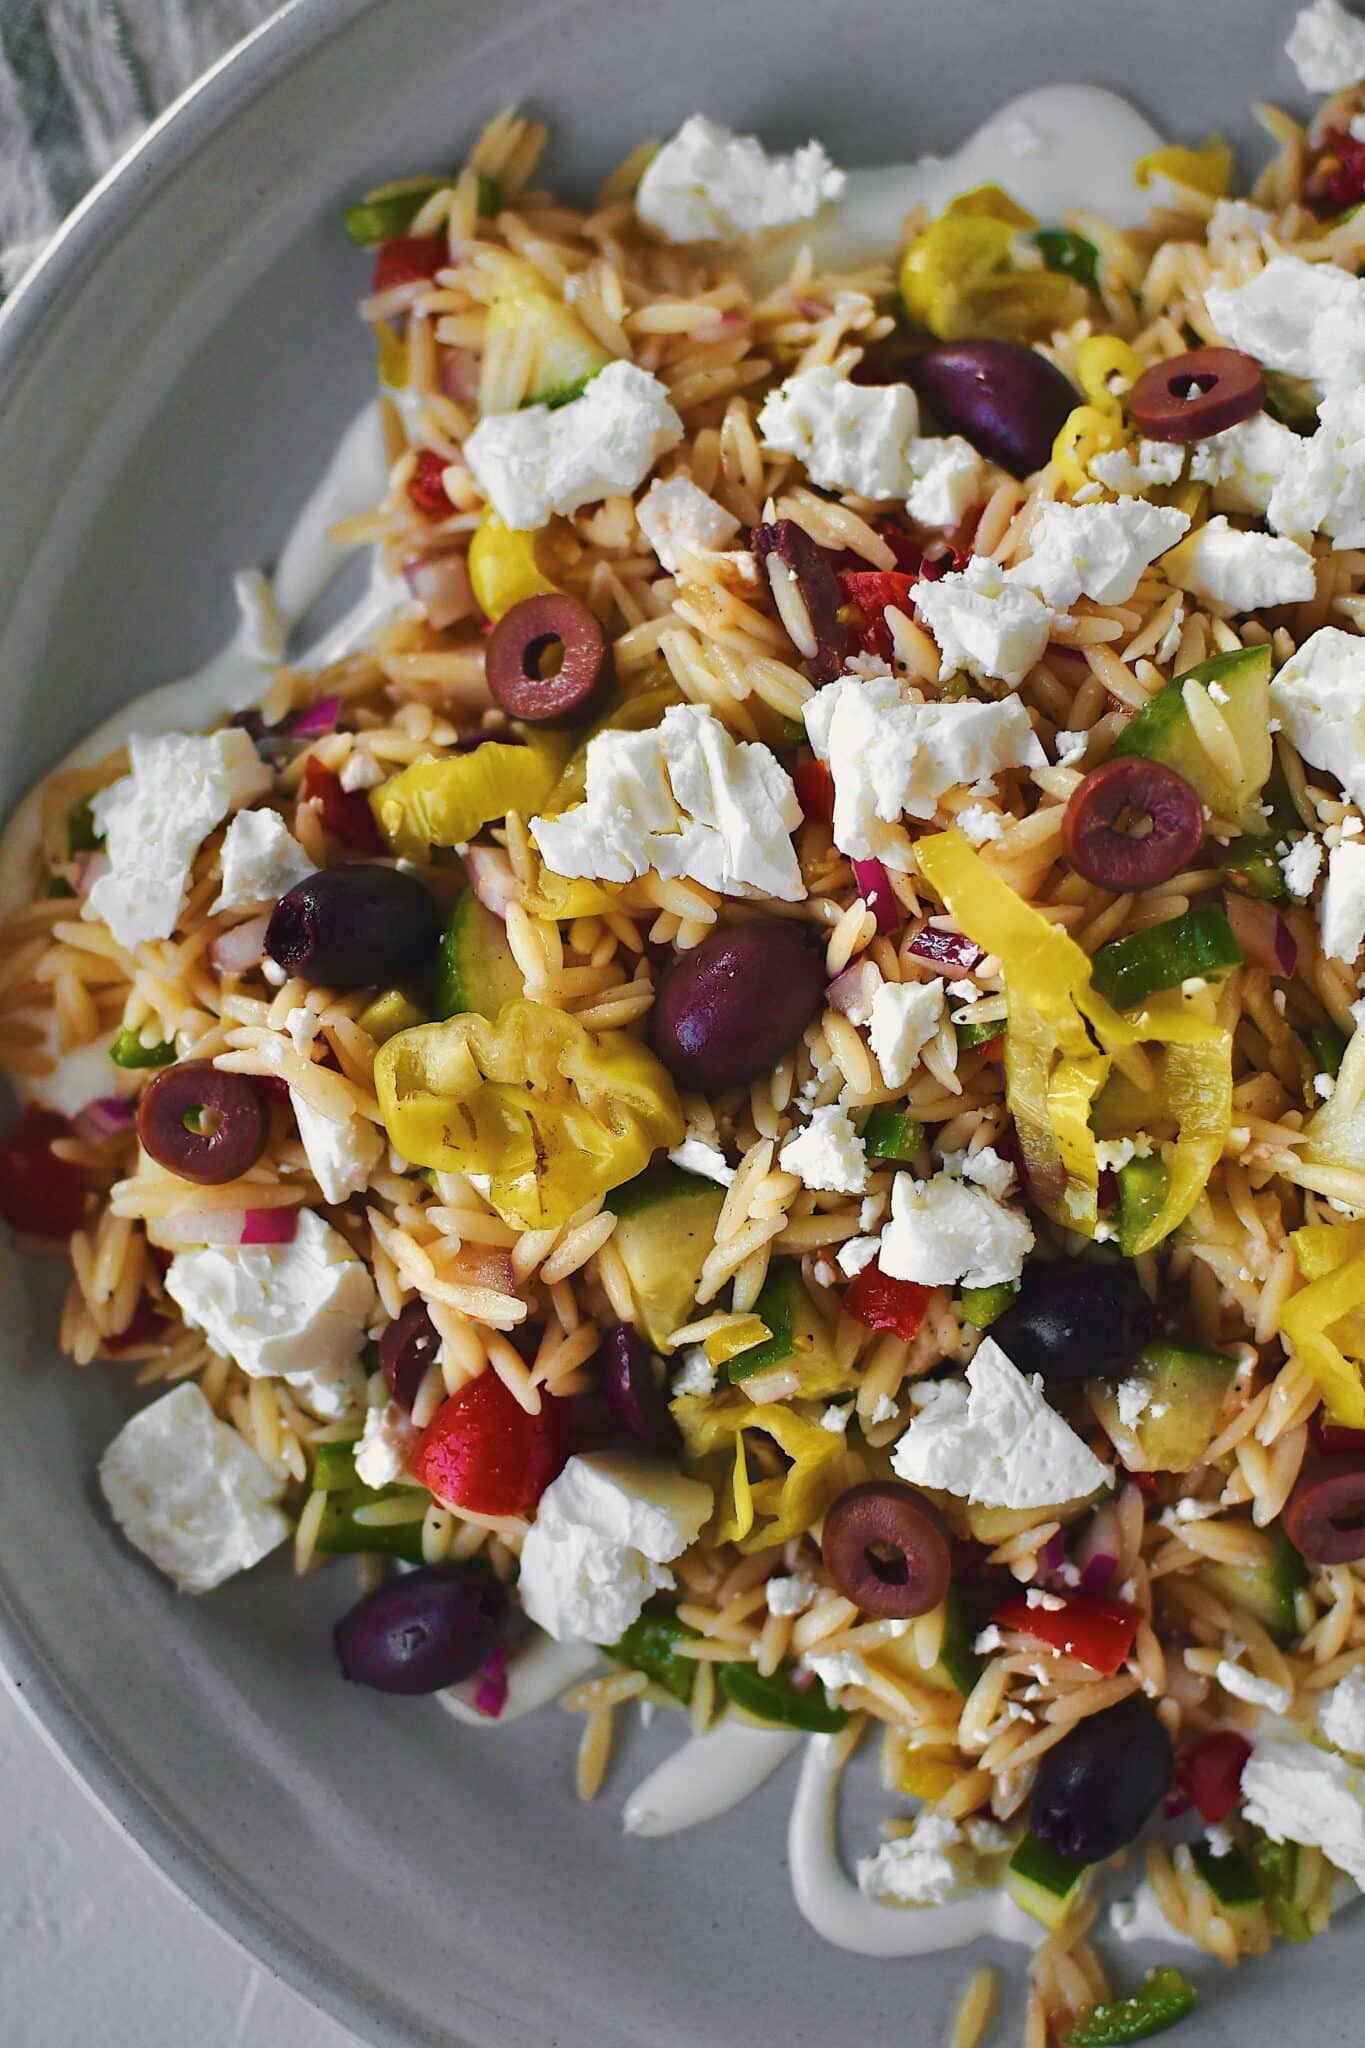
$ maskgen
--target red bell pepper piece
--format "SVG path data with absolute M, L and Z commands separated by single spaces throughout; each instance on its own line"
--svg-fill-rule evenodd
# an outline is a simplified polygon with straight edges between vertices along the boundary
M 364 791 L 345 791 L 337 774 L 311 755 L 306 762 L 300 790 L 302 801 L 317 804 L 324 830 L 360 852 L 378 853 L 384 850 L 384 843 Z
M 913 592 L 916 576 L 898 571 L 841 571 L 839 577 L 846 603 L 853 613 L 847 620 L 853 644 L 862 653 L 876 656 L 889 663 L 895 654 L 891 632 L 884 615 L 887 606 L 894 606 L 908 616 L 913 608 Z
M 1252 1751 L 1252 1744 L 1240 1733 L 1230 1728 L 1210 1733 L 1181 1754 L 1177 1762 L 1176 1784 L 1207 1823 L 1222 1823 L 1241 1802 L 1241 1782 L 1244 1766 Z
M 1031 1606 L 1024 1595 L 1014 1596 L 1002 1604 L 991 1617 L 997 1624 L 1029 1635 L 1109 1676 L 1116 1674 L 1130 1654 L 1140 1617 L 1135 1609 L 1123 1603 L 1084 1593 L 1049 1596 L 1062 1600 L 1062 1606 Z
M 71 1135 L 66 1121 L 55 1113 L 30 1105 L 0 1145 L 0 1216 L 17 1232 L 51 1239 L 66 1238 L 81 1225 L 84 1205 L 84 1184 L 80 1168 L 53 1155 L 52 1140 Z
M 834 790 L 832 775 L 826 763 L 815 759 L 798 763 L 793 772 L 793 780 L 798 801 L 805 819 L 810 822 L 829 823 L 833 820 Z
M 905 1341 L 913 1340 L 921 1327 L 933 1289 L 920 1284 L 886 1276 L 875 1259 L 853 1278 L 843 1297 L 843 1306 L 853 1317 L 874 1330 L 892 1332 Z
M 444 486 L 443 478 L 445 463 L 434 450 L 423 449 L 418 452 L 415 466 L 406 486 L 409 500 L 423 516 L 434 520 L 448 517 L 453 508 Z
M 394 237 L 381 244 L 376 253 L 371 285 L 372 292 L 379 293 L 404 285 L 433 279 L 437 271 L 449 262 L 448 247 L 443 237 Z
M 895 559 L 894 564 L 895 570 L 913 577 L 918 577 L 923 559 L 923 550 L 912 534 L 889 519 L 873 521 L 875 530 L 879 536 L 890 548 Z
M 411 1469 L 439 1500 L 454 1508 L 492 1516 L 523 1516 L 532 1513 L 544 1490 L 561 1471 L 569 1456 L 569 1402 L 542 1392 L 540 1413 L 530 1415 L 491 1368 L 453 1394 L 437 1411 L 418 1444 Z

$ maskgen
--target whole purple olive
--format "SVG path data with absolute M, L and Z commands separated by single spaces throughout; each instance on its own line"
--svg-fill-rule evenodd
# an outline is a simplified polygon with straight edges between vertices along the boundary
M 413 1695 L 435 1692 L 470 1677 L 487 1661 L 496 1641 L 508 1604 L 504 1588 L 487 1573 L 463 1565 L 438 1565 L 407 1572 L 365 1594 L 336 1624 L 333 1643 L 344 1678 L 387 1693 Z
M 677 1447 L 678 1429 L 668 1409 L 662 1383 L 656 1375 L 652 1353 L 644 1338 L 629 1325 L 619 1324 L 606 1336 L 597 1354 L 598 1378 L 602 1393 L 615 1421 L 634 1439 L 661 1452 Z
M 649 1043 L 660 1060 L 684 1087 L 708 1094 L 741 1085 L 769 1071 L 790 1052 L 823 1005 L 826 980 L 823 953 L 807 927 L 771 918 L 726 928 L 677 958 L 662 982 L 650 1019 Z
M 280 967 L 309 981 L 340 990 L 400 981 L 431 965 L 441 938 L 441 921 L 430 894 L 412 874 L 375 863 L 347 863 L 314 873 L 290 889 L 275 905 L 266 930 L 265 951 Z
M 1026 476 L 1047 464 L 1056 435 L 1080 397 L 1067 378 L 1037 351 L 1019 343 L 995 340 L 969 340 L 944 343 L 929 349 L 911 364 L 909 381 L 947 429 L 965 436 L 984 456 L 1018 476 Z
M 1104 1861 L 1137 1838 L 1171 1788 L 1174 1757 L 1170 1738 L 1150 1705 L 1141 1697 L 1130 1697 L 1080 1722 L 1040 1760 L 1031 1796 L 1030 1822 L 1039 1840 L 1064 1858 L 1088 1864 Z

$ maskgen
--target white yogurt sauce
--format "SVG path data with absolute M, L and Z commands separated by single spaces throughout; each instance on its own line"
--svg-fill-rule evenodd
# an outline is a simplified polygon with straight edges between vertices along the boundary
M 646 1837 L 663 1837 L 718 1817 L 757 1791 L 801 1742 L 798 1731 L 759 1728 L 728 1718 L 705 1735 L 688 1740 L 631 1793 L 622 1812 L 625 1832 Z
M 441 1705 L 459 1722 L 485 1729 L 500 1727 L 547 1704 L 600 1662 L 600 1652 L 590 1644 L 558 1642 L 536 1629 L 528 1641 L 509 1656 L 507 1698 L 501 1714 L 493 1718 L 478 1711 L 473 1703 L 477 1679 L 436 1694 Z

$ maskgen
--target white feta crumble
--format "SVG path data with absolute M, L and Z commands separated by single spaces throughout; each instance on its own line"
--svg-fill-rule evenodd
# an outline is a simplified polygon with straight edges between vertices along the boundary
M 740 522 L 688 477 L 681 475 L 654 481 L 636 509 L 637 523 L 664 568 L 672 575 L 680 570 L 682 552 L 706 554 L 722 549 L 740 530 Z
M 1088 746 L 1089 734 L 1083 731 L 1059 730 L 1056 735 L 1057 764 L 1063 767 L 1078 767 L 1082 764 Z
M 893 1183 L 890 1220 L 881 1239 L 880 1264 L 887 1276 L 933 1286 L 959 1283 L 971 1288 L 1018 1281 L 1025 1257 L 1034 1245 L 1034 1232 L 1024 1216 L 1005 1207 L 989 1193 L 943 1172 L 924 1182 L 900 1172 Z
M 617 1642 L 655 1592 L 671 1588 L 676 1581 L 667 1566 L 693 1543 L 713 1507 L 712 1489 L 654 1458 L 634 1452 L 601 1452 L 573 1456 L 542 1496 L 522 1550 L 518 1587 L 527 1616 L 558 1641 L 585 1641 L 609 1645 Z
M 845 1435 L 852 1410 L 852 1404 L 841 1405 L 832 1403 L 824 1410 L 819 1418 L 819 1428 L 833 1435 Z
M 1356 804 L 1365 804 L 1365 646 L 1358 635 L 1330 625 L 1314 632 L 1279 670 L 1270 686 L 1271 707 L 1294 746 L 1311 766 L 1333 773 Z
M 379 1302 L 369 1272 L 343 1237 L 313 1211 L 301 1211 L 295 1236 L 289 1243 L 257 1246 L 212 1246 L 176 1253 L 167 1272 L 164 1286 L 190 1324 L 203 1332 L 213 1350 L 235 1361 L 249 1377 L 280 1377 L 303 1392 L 320 1414 L 336 1415 L 359 1406 L 364 1379 L 357 1361 Z
M 972 1885 L 975 1873 L 973 1852 L 953 1819 L 930 1808 L 920 1809 L 908 1835 L 885 1842 L 873 1857 L 858 1860 L 856 1870 L 858 1887 L 865 1897 L 904 1906 L 936 1906 L 961 1897 Z
M 272 777 L 247 733 L 238 727 L 204 737 L 170 734 L 155 738 L 133 737 L 129 746 L 131 772 L 93 798 L 95 829 L 105 836 L 110 866 L 90 887 L 84 914 L 103 919 L 120 945 L 132 948 L 144 941 L 170 937 L 176 926 L 195 856 L 203 840 L 229 813 L 267 793 Z
M 1143 496 L 1153 490 L 1172 485 L 1181 479 L 1186 451 L 1183 444 L 1140 440 L 1120 449 L 1095 454 L 1089 461 L 1089 473 L 1107 488 L 1122 496 Z
M 1084 595 L 1104 604 L 1125 603 L 1133 594 L 1144 570 L 1179 541 L 1191 524 L 1186 513 L 1131 497 L 1092 505 L 1044 503 L 1033 528 L 1030 555 L 1008 572 L 1009 581 L 1035 588 L 1052 608 L 1061 611 Z
M 957 826 L 974 846 L 979 846 L 1002 837 L 1005 830 L 1005 820 L 1001 815 L 984 804 L 977 803 L 966 806 L 957 814 L 955 821 Z
M 1014 1166 L 992 1147 L 987 1145 L 972 1153 L 963 1153 L 958 1170 L 964 1179 L 982 1188 L 995 1199 L 1002 1200 L 1011 1188 L 1014 1178 Z
M 326 1204 L 338 1205 L 365 1188 L 386 1147 L 384 1129 L 356 1113 L 338 1121 L 309 1104 L 294 1088 L 289 1089 L 290 1099 L 308 1164 Z
M 1238 614 L 1312 599 L 1316 586 L 1313 556 L 1296 543 L 1283 537 L 1233 528 L 1225 516 L 1218 515 L 1190 535 L 1164 564 L 1169 582 L 1201 600 L 1217 613 Z
M 321 1021 L 316 1012 L 304 1005 L 297 1005 L 290 1009 L 285 1018 L 285 1030 L 295 1050 L 305 1059 L 311 1059 L 312 1048 L 322 1029 Z
M 918 437 L 919 415 L 916 393 L 907 384 L 857 385 L 828 365 L 792 375 L 766 397 L 757 419 L 757 430 L 766 447 L 797 457 L 816 486 L 872 499 L 904 498 L 916 479 L 906 449 Z
M 933 582 L 919 584 L 916 589 L 916 608 L 940 650 L 942 675 L 946 679 L 962 670 L 983 679 L 1000 679 L 1017 688 L 1042 657 L 1058 615 L 1020 581 L 1008 580 L 997 564 L 983 556 L 973 556 L 962 572 L 952 572 Z
M 1285 48 L 1305 90 L 1317 93 L 1334 93 L 1365 78 L 1365 24 L 1340 4 L 1340 0 L 1316 0 L 1297 15 Z
M 1136 1377 L 1129 1377 L 1120 1382 L 1116 1391 L 1117 1410 L 1120 1422 L 1125 1429 L 1132 1430 L 1152 1400 L 1152 1390 L 1150 1384 Z
M 1319 425 L 1310 440 L 1289 434 L 1292 446 L 1265 511 L 1268 521 L 1277 532 L 1305 537 L 1321 531 L 1332 539 L 1334 547 L 1358 547 L 1365 538 L 1365 476 L 1361 475 L 1365 454 L 1365 393 L 1357 388 L 1331 389 L 1319 405 Z
M 925 982 L 881 983 L 873 998 L 869 1022 L 869 1042 L 886 1086 L 893 1088 L 906 1086 L 925 1047 L 936 1037 L 943 1017 L 945 997 L 941 980 Z
M 184 1593 L 202 1594 L 262 1559 L 288 1537 L 291 1525 L 278 1505 L 286 1486 L 237 1431 L 217 1418 L 199 1386 L 186 1381 L 131 1417 L 104 1452 L 97 1470 L 101 1491 L 123 1535 Z
M 1232 1834 L 1226 1826 L 1214 1823 L 1206 1825 L 1204 1832 L 1204 1838 L 1210 1854 L 1219 1859 L 1223 1858 L 1230 1854 L 1234 1846 Z
M 1347 387 L 1359 382 L 1365 363 L 1365 283 L 1335 264 L 1310 264 L 1295 256 L 1276 256 L 1248 282 L 1234 287 L 1209 287 L 1204 300 L 1221 339 L 1260 360 L 1267 368 L 1326 387 Z
M 1350 964 L 1356 959 L 1365 941 L 1365 843 L 1352 839 L 1341 841 L 1329 854 L 1327 880 L 1323 895 L 1320 914 L 1323 948 L 1326 956 Z
M 1259 1740 L 1242 1773 L 1243 1819 L 1265 1831 L 1275 1841 L 1287 1840 L 1319 1848 L 1328 1860 L 1365 1888 L 1365 1785 L 1360 1772 L 1339 1755 L 1292 1736 Z
M 875 1236 L 861 1235 L 846 1240 L 840 1247 L 836 1256 L 837 1269 L 847 1278 L 854 1278 L 877 1258 L 880 1240 Z
M 737 1169 L 729 1165 L 720 1149 L 710 1141 L 690 1131 L 681 1143 L 668 1154 L 669 1161 L 683 1170 L 712 1181 L 721 1186 L 728 1186 L 735 1180 Z
M 784 1170 L 796 1174 L 807 1188 L 818 1191 L 861 1194 L 867 1182 L 867 1163 L 862 1143 L 847 1111 L 836 1104 L 812 1110 L 807 1126 L 785 1139 L 778 1160 Z
M 342 789 L 347 792 L 366 791 L 379 786 L 386 778 L 386 771 L 369 751 L 356 746 L 347 756 L 339 772 L 339 779 Z
M 998 703 L 926 701 L 917 689 L 885 672 L 862 679 L 844 677 L 813 694 L 803 709 L 812 749 L 829 766 L 834 785 L 832 833 L 837 847 L 852 858 L 877 858 L 901 873 L 909 870 L 914 857 L 902 817 L 931 820 L 943 796 L 953 787 L 987 784 L 993 775 L 1010 767 L 1039 768 L 1047 763 L 1024 706 L 1014 697 Z
M 967 1368 L 966 1380 L 936 1383 L 936 1399 L 913 1419 L 892 1452 L 892 1469 L 911 1483 L 939 1488 L 979 1505 L 1021 1508 L 1051 1506 L 1091 1494 L 1110 1480 L 1111 1472 L 1045 1401 L 1041 1376 L 1027 1377 L 1019 1372 L 998 1344 L 987 1334 Z
M 895 1418 L 899 1412 L 896 1402 L 885 1394 L 880 1394 L 876 1400 L 869 1419 L 871 1426 L 879 1426 Z
M 933 529 L 955 528 L 968 510 L 986 495 L 987 467 L 977 450 L 959 435 L 918 438 L 907 448 L 907 458 L 914 478 L 905 494 L 908 514 L 913 521 Z
M 414 1424 L 409 1413 L 393 1400 L 367 1409 L 362 1435 L 354 1451 L 354 1463 L 357 1476 L 365 1486 L 378 1490 L 399 1480 L 404 1472 L 422 1433 Z
M 1358 1666 L 1321 1696 L 1318 1706 L 1318 1726 L 1325 1740 L 1351 1757 L 1365 1757 L 1365 1667 Z
M 819 1589 L 814 1579 L 804 1572 L 799 1571 L 786 1575 L 775 1575 L 766 1582 L 765 1591 L 769 1612 L 775 1616 L 794 1617 L 806 1612 L 815 1602 Z
M 276 900 L 315 871 L 315 865 L 278 813 L 269 809 L 239 811 L 228 827 L 221 850 L 221 889 L 210 911 L 253 909 Z
M 634 364 L 614 360 L 592 378 L 581 396 L 559 407 L 538 404 L 484 418 L 464 443 L 464 457 L 483 494 L 507 527 L 530 531 L 544 526 L 554 513 L 566 515 L 609 496 L 633 493 L 657 460 L 682 439 L 682 425 L 661 382 Z
M 834 166 L 820 143 L 812 140 L 788 155 L 770 155 L 756 136 L 739 134 L 696 114 L 653 156 L 640 181 L 635 201 L 638 218 L 669 242 L 729 241 L 809 220 L 844 191 L 847 175 Z
M 998 1624 L 991 1623 L 981 1630 L 974 1639 L 973 1648 L 978 1655 L 989 1655 L 1003 1647 L 1005 1637 Z
M 624 882 L 654 871 L 667 878 L 687 877 L 731 896 L 769 895 L 791 902 L 806 895 L 791 838 L 802 817 L 792 780 L 769 749 L 758 741 L 737 741 L 707 708 L 688 704 L 669 707 L 659 727 L 640 732 L 603 731 L 590 740 L 587 753 L 586 801 L 554 818 L 534 817 L 530 826 L 547 866 L 560 875 Z
M 802 1668 L 820 1681 L 828 1693 L 834 1695 L 846 1688 L 866 1686 L 870 1675 L 864 1659 L 857 1651 L 844 1650 L 809 1654 L 802 1661 Z
M 111 1029 L 92 1041 L 62 1054 L 58 1052 L 55 1018 L 44 1018 L 44 1047 L 56 1061 L 50 1072 L 22 1077 L 18 1084 L 24 1098 L 70 1121 L 91 1103 L 104 1098 L 135 1093 L 141 1077 L 137 1071 L 118 1067 L 109 1056 L 117 1033 Z
M 1286 1713 L 1292 1701 L 1292 1688 L 1267 1680 L 1248 1670 L 1234 1658 L 1224 1657 L 1219 1662 L 1214 1673 L 1216 1683 L 1231 1696 L 1276 1715 Z
M 1191 479 L 1210 484 L 1214 506 L 1226 512 L 1266 515 L 1283 478 L 1298 464 L 1303 443 L 1290 428 L 1261 411 L 1248 419 L 1194 444 L 1191 456 Z
M 702 1345 L 687 1347 L 682 1353 L 680 1367 L 672 1379 L 672 1392 L 674 1396 L 689 1395 L 707 1395 L 714 1391 L 717 1377 L 717 1368 L 708 1358 Z
M 1268 211 L 1244 199 L 1221 199 L 1216 202 L 1207 227 L 1207 240 L 1210 248 L 1221 254 L 1226 244 L 1248 238 L 1257 239 L 1274 225 L 1274 217 Z
M 1310 833 L 1305 833 L 1280 859 L 1279 864 L 1286 887 L 1292 895 L 1302 901 L 1311 895 L 1322 867 L 1324 852 L 1322 840 Z

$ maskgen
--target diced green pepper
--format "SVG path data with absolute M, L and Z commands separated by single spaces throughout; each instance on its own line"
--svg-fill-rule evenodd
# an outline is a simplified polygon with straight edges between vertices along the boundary
M 1173 920 L 1129 934 L 1102 947 L 1094 958 L 1092 984 L 1095 992 L 1118 1009 L 1131 1009 L 1163 990 L 1179 987 L 1187 978 L 1215 976 L 1241 964 L 1243 957 L 1222 904 L 1207 901 Z
M 989 1286 L 963 1289 L 960 1296 L 960 1309 L 964 1319 L 978 1329 L 986 1329 L 1008 1306 L 1018 1291 L 1015 1283 L 1001 1282 Z
M 1168 1966 L 1153 1970 L 1141 1988 L 1129 1997 L 1094 2006 L 1081 2013 L 1063 2038 L 1066 2048 L 1113 2048 L 1162 2033 L 1193 2011 L 1199 2002 L 1197 1992 L 1180 1971 Z
M 1205 1841 L 1191 1847 L 1192 1860 L 1200 1875 L 1207 1881 L 1221 1905 L 1230 1908 L 1260 1905 L 1263 1892 L 1251 1863 L 1241 1850 L 1233 1846 L 1219 1856 Z
M 691 1703 L 697 1672 L 696 1660 L 677 1654 L 676 1644 L 682 1639 L 695 1638 L 698 1633 L 664 1608 L 647 1607 L 614 1646 L 605 1646 L 605 1653 L 615 1661 L 641 1671 L 685 1705 Z
M 365 1486 L 356 1476 L 353 1444 L 328 1443 L 318 1446 L 313 1473 L 313 1489 L 326 1495 L 326 1501 L 315 1539 L 315 1550 L 328 1555 L 381 1555 L 419 1564 L 423 1560 L 421 1518 L 403 1523 L 371 1526 L 356 1521 L 356 1510 L 391 1499 L 419 1497 L 413 1488 L 393 1484 L 377 1490 Z
M 773 1259 L 753 1310 L 770 1335 L 729 1358 L 725 1369 L 733 1385 L 755 1381 L 768 1373 L 788 1371 L 798 1374 L 801 1393 L 811 1397 L 839 1392 L 851 1383 L 850 1372 L 837 1362 L 830 1331 L 817 1311 L 804 1282 L 799 1261 L 793 1258 Z
M 65 877 L 55 873 L 50 878 L 46 893 L 47 899 L 75 899 L 77 891 Z
M 728 1700 L 738 1711 L 758 1721 L 814 1733 L 834 1733 L 844 1726 L 848 1718 L 847 1712 L 829 1702 L 822 1681 L 813 1678 L 807 1690 L 798 1690 L 784 1670 L 765 1678 L 752 1664 L 733 1662 L 718 1666 L 719 1683 Z
M 1326 1072 L 1333 1080 L 1338 1076 L 1348 1042 L 1346 1035 L 1335 1026 L 1329 1023 L 1309 1031 L 1309 1043 L 1319 1071 Z
M 439 190 L 443 181 L 435 177 L 406 181 L 397 189 L 382 189 L 344 210 L 343 222 L 348 238 L 361 246 L 372 246 L 406 234 L 421 207 L 434 191 Z
M 476 181 L 476 210 L 480 218 L 493 218 L 501 210 L 501 179 L 494 174 L 478 173 Z
M 990 1042 L 1005 1035 L 1007 1028 L 1006 1020 L 1001 1018 L 979 1021 L 969 1020 L 957 1023 L 954 1027 L 959 1048 L 964 1050 Z
M 1313 1931 L 1303 1907 L 1296 1900 L 1295 1889 L 1298 1861 L 1297 1847 L 1289 1842 L 1276 1842 L 1265 1836 L 1259 1836 L 1250 1850 L 1250 1860 L 1261 1887 L 1262 1894 L 1274 1915 L 1283 1937 L 1291 1943 L 1301 1944 L 1311 1940 Z
M 1119 1193 L 1119 1247 L 1124 1256 L 1133 1257 L 1133 1247 L 1142 1240 L 1148 1227 L 1161 1212 L 1166 1202 L 1169 1178 L 1164 1160 L 1158 1152 L 1134 1158 L 1116 1171 Z
M 1026 238 L 1039 249 L 1047 269 L 1075 279 L 1092 292 L 1097 289 L 1098 269 L 1098 250 L 1092 242 L 1073 231 L 1059 228 L 1043 228 L 1035 231 Z
M 139 1032 L 132 1027 L 124 1026 L 117 1032 L 111 1045 L 109 1055 L 112 1062 L 121 1068 L 131 1070 L 161 1067 L 173 1062 L 177 1056 L 174 1040 L 159 1042 L 150 1046 L 144 1043 Z
M 1241 892 L 1259 899 L 1271 901 L 1283 899 L 1288 894 L 1279 860 L 1268 846 L 1244 835 L 1232 841 L 1217 853 L 1217 864 L 1225 870 L 1232 885 Z
M 908 1165 L 913 1164 L 922 1146 L 924 1134 L 922 1124 L 913 1117 L 883 1105 L 873 1109 L 869 1115 L 863 1133 L 864 1150 L 869 1159 L 880 1159 Z
M 73 802 L 67 813 L 67 838 L 69 853 L 73 856 L 80 853 L 93 851 L 104 845 L 105 841 L 95 824 L 92 797 L 84 797 Z

